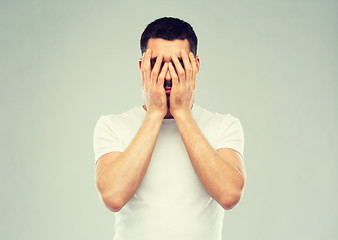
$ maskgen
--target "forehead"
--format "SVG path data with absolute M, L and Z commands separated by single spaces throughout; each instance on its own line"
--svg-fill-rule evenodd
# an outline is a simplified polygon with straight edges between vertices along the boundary
M 146 47 L 152 50 L 152 57 L 156 57 L 160 54 L 163 54 L 165 59 L 171 59 L 171 55 L 174 54 L 178 57 L 182 56 L 180 52 L 183 48 L 188 54 L 190 52 L 189 43 L 190 42 L 186 39 L 182 40 L 178 39 L 172 41 L 166 40 L 159 38 L 150 38 Z

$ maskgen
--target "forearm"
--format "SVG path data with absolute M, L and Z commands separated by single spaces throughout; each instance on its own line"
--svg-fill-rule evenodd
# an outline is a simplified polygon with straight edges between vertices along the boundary
M 240 197 L 244 184 L 244 179 L 242 175 L 235 165 L 220 155 L 209 143 L 199 128 L 191 113 L 185 113 L 176 115 L 175 117 L 177 125 L 191 161 L 193 167 L 196 173 L 209 195 L 223 206 L 227 206 L 229 202 L 234 202 Z
M 111 164 L 105 166 L 98 178 L 100 194 L 111 201 L 114 201 L 114 205 L 122 207 L 133 197 L 143 179 L 149 165 L 152 154 L 159 132 L 163 120 L 158 115 L 152 114 L 147 114 L 143 123 L 132 141 L 125 151 L 120 154 Z

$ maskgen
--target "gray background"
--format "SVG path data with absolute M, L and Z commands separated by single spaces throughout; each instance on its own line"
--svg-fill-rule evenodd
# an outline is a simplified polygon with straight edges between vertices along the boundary
M 224 239 L 240 240 L 315 239 L 338 239 L 337 146 L 337 125 L 338 121 L 337 76 L 338 38 L 337 21 L 338 1 L 289 0 L 285 1 L 160 1 L 91 1 L 87 0 L 55 1 L 0 1 L 0 44 L 1 168 L 1 220 L 0 229 L 1 239 L 112 239 L 113 214 L 100 202 L 94 183 L 94 158 L 92 146 L 93 129 L 99 116 L 110 113 L 120 113 L 142 103 L 138 62 L 140 57 L 139 40 L 142 31 L 150 21 L 163 16 L 177 16 L 191 23 L 199 38 L 198 54 L 201 60 L 201 69 L 197 81 L 196 103 L 212 111 L 232 114 L 240 119 L 245 133 L 245 160 L 247 171 L 247 182 L 242 200 L 234 209 L 225 212 L 224 227 Z

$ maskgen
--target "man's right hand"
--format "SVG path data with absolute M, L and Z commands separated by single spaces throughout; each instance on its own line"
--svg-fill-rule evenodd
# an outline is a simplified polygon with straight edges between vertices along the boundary
M 168 67 L 166 64 L 160 71 L 163 56 L 159 55 L 152 71 L 150 61 L 152 52 L 148 51 L 143 56 L 141 64 L 142 82 L 142 90 L 144 94 L 145 103 L 147 108 L 147 114 L 140 128 L 133 139 L 128 146 L 123 152 L 114 151 L 104 154 L 97 163 L 96 170 L 96 184 L 101 196 L 103 202 L 111 211 L 116 212 L 120 211 L 127 202 L 133 198 L 143 179 L 148 168 L 159 132 L 161 127 L 162 121 L 167 112 L 167 99 L 164 87 L 164 81 L 165 75 L 168 71 Z
M 150 61 L 151 59 L 151 50 L 149 49 L 143 54 L 141 66 L 142 84 L 142 89 L 143 99 L 145 103 L 147 109 L 147 113 L 152 113 L 159 114 L 163 119 L 166 114 L 168 110 L 167 99 L 164 87 L 164 79 L 166 74 L 168 70 L 168 65 L 169 64 L 165 63 L 161 70 L 161 66 L 163 59 L 163 54 L 157 56 L 156 62 L 152 70 Z

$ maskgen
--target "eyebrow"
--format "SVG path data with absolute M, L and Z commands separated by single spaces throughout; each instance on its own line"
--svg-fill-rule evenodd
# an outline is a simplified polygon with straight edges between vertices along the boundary
M 154 63 L 154 65 L 157 59 L 157 57 L 153 57 L 155 58 L 151 58 L 150 62 L 151 60 L 151 63 Z M 182 63 L 183 63 L 183 59 L 180 57 L 178 57 L 178 60 Z

